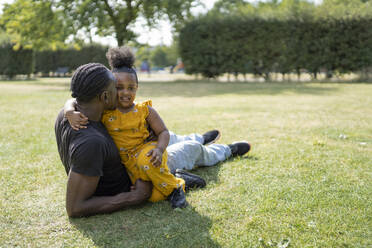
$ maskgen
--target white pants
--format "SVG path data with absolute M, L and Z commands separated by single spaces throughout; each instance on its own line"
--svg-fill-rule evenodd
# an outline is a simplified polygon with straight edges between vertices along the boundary
M 176 169 L 192 170 L 194 168 L 198 166 L 212 166 L 217 164 L 225 160 L 231 156 L 231 152 L 230 148 L 226 145 L 218 144 L 213 144 L 206 146 L 202 145 L 204 141 L 202 135 L 198 134 L 192 134 L 185 136 L 177 135 L 170 131 L 170 140 L 169 144 L 167 148 L 168 156 L 168 166 L 171 172 L 174 173 Z

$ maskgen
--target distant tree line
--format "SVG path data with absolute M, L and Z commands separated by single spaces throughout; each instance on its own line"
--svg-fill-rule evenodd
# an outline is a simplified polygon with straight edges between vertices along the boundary
M 22 75 L 41 74 L 41 76 L 67 75 L 71 73 L 79 66 L 86 63 L 95 62 L 101 63 L 108 66 L 106 55 L 108 47 L 97 44 L 86 45 L 80 48 L 62 48 L 55 50 L 46 50 L 36 51 L 28 48 L 20 47 L 15 51 L 14 44 L 9 40 L 0 42 L 0 74 L 12 78 L 17 75 Z M 135 50 L 136 58 L 136 65 L 139 69 L 142 61 L 146 60 L 150 63 L 152 67 L 162 68 L 176 65 L 178 56 L 177 51 L 177 45 L 175 44 L 169 47 L 165 46 L 155 46 L 157 47 L 144 46 Z
M 179 51 L 185 65 L 185 72 L 191 74 L 201 74 L 207 77 L 216 77 L 224 73 L 239 74 L 251 73 L 262 76 L 268 81 L 273 72 L 280 73 L 284 75 L 295 72 L 299 75 L 304 71 L 310 73 L 316 79 L 319 72 L 324 71 L 330 76 L 334 73 L 340 73 L 359 72 L 372 67 L 372 18 L 362 18 L 338 19 L 334 18 L 320 19 L 265 19 L 256 17 L 238 16 L 226 16 L 208 15 L 187 23 L 180 32 L 179 41 Z
M 9 78 L 12 78 L 17 75 L 30 75 L 34 73 L 40 73 L 44 76 L 49 76 L 50 73 L 54 73 L 59 71 L 62 73 L 70 73 L 79 66 L 86 63 L 95 62 L 101 63 L 108 66 L 107 60 L 105 55 L 107 51 L 107 47 L 98 45 L 92 45 L 83 47 L 80 49 L 71 48 L 52 51 L 53 50 L 35 51 L 21 47 L 17 50 L 13 50 L 13 43 L 7 43 L 0 45 L 0 75 L 5 75 Z
M 19 74 L 30 75 L 33 70 L 34 62 L 33 51 L 29 49 L 25 49 L 13 50 L 13 45 L 10 43 L 4 43 L 0 45 L 0 75 L 5 75 L 9 78 L 13 78 L 14 76 Z
M 65 49 L 61 49 L 53 51 L 52 50 L 36 51 L 35 54 L 35 67 L 34 72 L 41 73 L 46 76 L 51 72 L 55 72 L 64 68 L 71 72 L 81 65 L 86 63 L 95 62 L 103 64 L 108 66 L 107 60 L 105 55 L 107 51 L 108 47 L 103 46 L 99 45 L 91 45 L 89 46 L 85 46 L 80 49 L 71 48 Z

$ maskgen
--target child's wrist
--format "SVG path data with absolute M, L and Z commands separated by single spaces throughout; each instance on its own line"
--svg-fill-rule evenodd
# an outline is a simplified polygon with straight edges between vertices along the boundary
M 166 148 L 159 147 L 155 147 L 162 153 L 164 153 L 165 149 Z
M 72 115 L 73 111 L 71 110 L 66 111 L 64 113 L 64 117 L 68 117 Z

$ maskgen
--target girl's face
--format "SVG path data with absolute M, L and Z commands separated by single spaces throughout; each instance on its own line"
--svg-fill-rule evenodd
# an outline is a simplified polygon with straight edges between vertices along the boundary
M 133 106 L 138 86 L 135 75 L 131 73 L 121 72 L 117 72 L 119 73 L 114 73 L 114 75 L 117 80 L 117 86 L 118 104 L 118 108 L 122 110 L 127 110 L 131 108 Z

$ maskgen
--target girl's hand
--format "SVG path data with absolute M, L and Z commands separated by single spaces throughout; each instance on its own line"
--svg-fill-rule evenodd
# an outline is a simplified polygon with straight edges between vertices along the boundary
M 67 112 L 66 112 L 65 116 L 68 120 L 72 128 L 72 129 L 77 130 L 84 128 L 88 128 L 87 127 L 86 125 L 90 122 L 88 122 L 88 118 L 83 114 L 81 112 L 75 111 L 69 111 Z
M 154 165 L 152 166 L 158 167 L 160 166 L 162 162 L 162 157 L 163 153 L 159 148 L 155 148 L 151 150 L 147 153 L 148 158 L 149 156 L 153 156 L 152 157 L 150 160 L 150 162 Z

